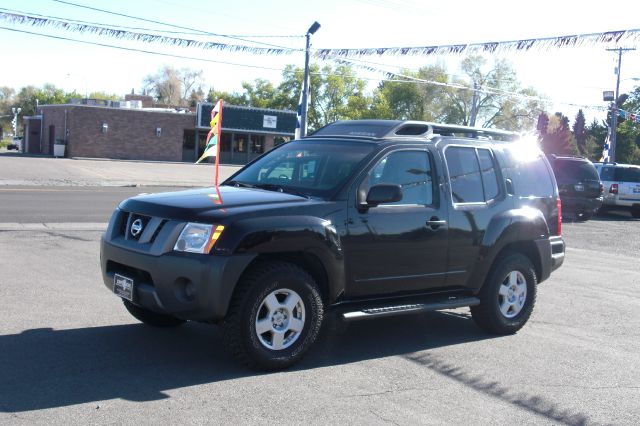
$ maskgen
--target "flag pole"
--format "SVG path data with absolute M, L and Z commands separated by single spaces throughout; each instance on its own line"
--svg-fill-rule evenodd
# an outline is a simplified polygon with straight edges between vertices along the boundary
M 218 113 L 219 115 L 217 124 L 218 128 L 217 134 L 218 138 L 216 149 L 215 172 L 215 177 L 214 181 L 216 189 L 218 187 L 219 165 L 221 139 L 222 109 L 223 111 L 223 101 L 221 98 L 219 102 L 220 107 Z

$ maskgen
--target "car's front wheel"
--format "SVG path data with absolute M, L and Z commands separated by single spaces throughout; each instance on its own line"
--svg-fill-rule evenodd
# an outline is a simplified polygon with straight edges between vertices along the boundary
M 282 262 L 273 262 L 259 265 L 247 273 L 240 281 L 233 297 L 225 323 L 224 338 L 227 349 L 244 364 L 254 369 L 273 370 L 285 368 L 300 360 L 317 338 L 322 324 L 323 316 L 323 304 L 317 284 L 311 276 L 301 268 L 293 264 Z
M 497 334 L 513 334 L 523 327 L 531 315 L 535 303 L 537 282 L 535 271 L 531 261 L 523 255 L 518 253 L 514 253 L 506 256 L 494 266 L 479 294 L 481 301 L 480 305 L 471 307 L 472 318 L 482 328 L 489 332 Z

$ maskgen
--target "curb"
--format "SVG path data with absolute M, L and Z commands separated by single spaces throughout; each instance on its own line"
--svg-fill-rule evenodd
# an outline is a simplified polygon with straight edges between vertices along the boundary
M 0 232 L 5 231 L 106 231 L 108 223 L 0 223 Z

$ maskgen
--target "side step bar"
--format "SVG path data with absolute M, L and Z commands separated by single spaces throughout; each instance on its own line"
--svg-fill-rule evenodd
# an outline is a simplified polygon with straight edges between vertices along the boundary
M 345 321 L 352 321 L 357 320 L 378 318 L 395 315 L 410 314 L 448 309 L 452 309 L 462 307 L 480 305 L 480 299 L 476 297 L 454 297 L 447 299 L 443 299 L 424 303 L 412 304 L 396 305 L 365 309 L 343 313 L 342 316 Z

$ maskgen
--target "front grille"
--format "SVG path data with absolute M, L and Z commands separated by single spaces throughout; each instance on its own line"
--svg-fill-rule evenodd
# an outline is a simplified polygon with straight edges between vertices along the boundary
M 126 240 L 131 240 L 136 241 L 142 244 L 153 243 L 155 239 L 158 235 L 162 228 L 167 222 L 167 220 L 134 213 L 128 213 L 124 212 L 124 218 L 119 225 L 119 235 Z

